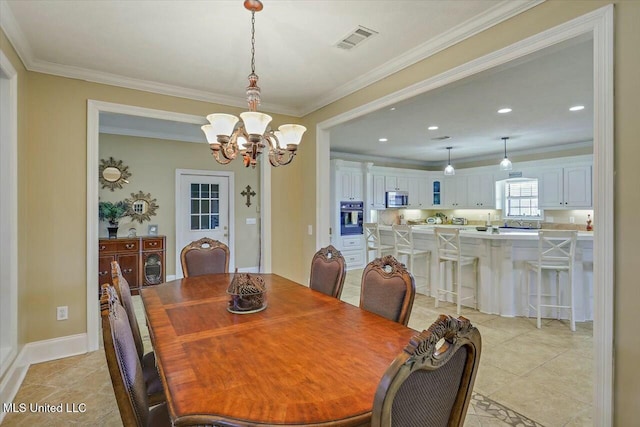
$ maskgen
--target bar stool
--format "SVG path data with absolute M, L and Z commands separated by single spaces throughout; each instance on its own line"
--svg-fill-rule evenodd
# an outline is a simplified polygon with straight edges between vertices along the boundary
M 479 258 L 472 256 L 462 256 L 461 251 L 459 229 L 455 228 L 449 228 L 435 227 L 435 233 L 437 244 L 437 255 L 439 266 L 439 286 L 436 291 L 435 308 L 439 307 L 440 294 L 449 294 L 455 297 L 457 308 L 457 314 L 460 314 L 461 302 L 467 299 L 474 298 L 476 310 L 478 306 L 478 264 Z M 475 282 L 475 286 L 474 295 L 468 297 L 462 298 L 462 267 L 466 265 L 472 265 L 474 270 Z M 447 289 L 444 268 L 447 262 L 451 262 L 452 266 L 452 286 L 451 290 Z
M 575 332 L 574 291 L 573 271 L 577 236 L 577 231 L 553 230 L 538 230 L 538 260 L 526 262 L 527 286 L 527 302 L 526 311 L 528 315 L 530 309 L 536 310 L 537 320 L 537 328 L 541 328 L 541 309 L 545 307 L 557 309 L 557 318 L 560 319 L 560 309 L 569 309 L 570 330 Z M 544 270 L 555 271 L 556 284 L 556 294 L 542 294 L 542 274 Z M 562 299 L 560 281 L 560 274 L 563 270 L 568 276 L 568 284 L 566 292 L 568 296 L 568 303 L 562 304 Z M 530 304 L 530 275 L 533 271 L 537 276 L 537 281 L 535 305 Z M 541 300 L 543 296 L 556 299 L 556 304 L 542 304 Z
M 430 295 L 431 287 L 430 277 L 431 255 L 431 251 L 427 250 L 415 249 L 413 239 L 412 227 L 409 225 L 392 225 L 395 245 L 394 250 L 394 255 L 397 260 L 400 255 L 407 255 L 409 270 L 414 277 L 416 276 L 414 272 L 414 256 L 425 256 L 426 266 L 427 292 Z
M 366 262 L 369 263 L 369 252 L 375 249 L 376 253 L 376 258 L 382 258 L 382 251 L 393 251 L 395 247 L 391 245 L 381 244 L 379 230 L 377 223 L 364 223 L 363 225 L 365 233 L 366 255 Z

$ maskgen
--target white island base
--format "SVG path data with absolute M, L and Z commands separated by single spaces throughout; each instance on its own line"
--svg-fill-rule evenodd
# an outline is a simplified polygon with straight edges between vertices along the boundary
M 526 296 L 526 261 L 537 260 L 538 238 L 536 230 L 502 232 L 498 234 L 476 231 L 475 227 L 461 226 L 461 243 L 463 255 L 475 256 L 479 258 L 478 269 L 478 310 L 485 313 L 510 317 L 519 316 L 536 317 L 536 311 L 527 309 L 527 299 L 535 306 L 535 295 Z M 574 302 L 575 322 L 593 321 L 593 232 L 579 232 L 574 267 Z M 426 281 L 420 281 L 416 292 L 434 297 L 438 286 L 439 267 L 436 258 L 436 244 L 433 226 L 413 226 L 415 248 L 430 250 L 432 254 L 430 272 L 421 258 L 412 269 L 415 277 L 430 277 L 431 290 L 426 289 Z M 556 273 L 552 271 L 544 271 L 542 280 L 543 294 L 542 304 L 556 302 Z M 468 266 L 463 268 L 463 297 L 469 296 L 475 283 L 472 267 Z M 543 308 L 542 317 L 568 319 L 569 315 L 568 310 L 561 310 L 559 314 L 555 308 Z M 394 245 L 391 226 L 379 226 L 382 243 Z M 560 272 L 560 287 L 564 305 L 568 297 L 564 294 L 567 288 L 568 275 Z M 531 273 L 531 293 L 535 293 L 536 281 L 535 274 Z M 473 299 L 468 299 L 464 305 L 473 305 Z M 406 258 L 399 257 L 401 262 L 407 263 Z M 451 282 L 446 285 L 451 290 Z M 449 295 L 447 301 L 453 301 Z

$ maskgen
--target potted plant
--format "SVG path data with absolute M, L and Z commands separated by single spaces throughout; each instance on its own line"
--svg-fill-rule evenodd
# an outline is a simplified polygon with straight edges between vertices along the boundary
M 109 238 L 117 238 L 118 222 L 120 218 L 124 217 L 129 207 L 128 203 L 124 201 L 119 201 L 117 202 L 99 202 L 99 220 L 109 222 L 108 230 Z

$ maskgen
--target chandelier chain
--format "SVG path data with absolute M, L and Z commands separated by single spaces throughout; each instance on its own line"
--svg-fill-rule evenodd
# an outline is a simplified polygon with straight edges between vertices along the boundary
M 255 73 L 255 11 L 252 11 L 251 28 L 251 67 L 252 73 Z

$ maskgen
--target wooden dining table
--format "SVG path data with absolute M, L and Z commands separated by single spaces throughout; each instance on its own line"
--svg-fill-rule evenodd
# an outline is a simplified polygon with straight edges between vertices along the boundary
M 147 322 L 159 372 L 165 389 L 170 417 L 175 425 L 208 425 L 237 426 L 263 425 L 300 426 L 350 426 L 367 425 L 370 421 L 374 395 L 383 373 L 416 333 L 414 330 L 274 274 L 261 274 L 267 289 L 267 309 L 256 313 L 236 314 L 227 311 L 229 296 L 226 291 L 233 274 L 216 274 L 185 278 L 146 288 L 141 291 Z

